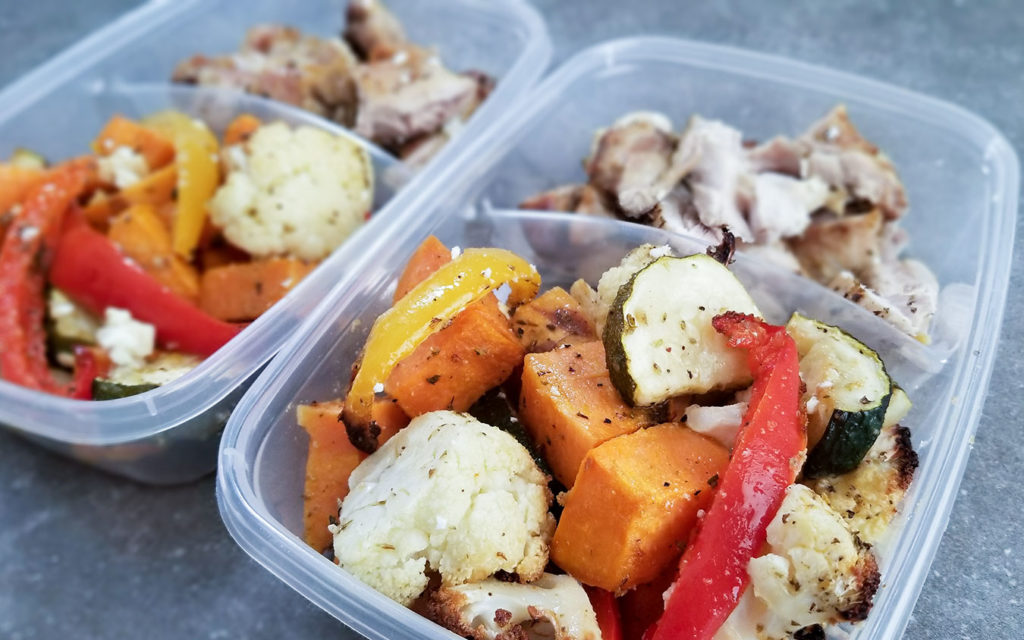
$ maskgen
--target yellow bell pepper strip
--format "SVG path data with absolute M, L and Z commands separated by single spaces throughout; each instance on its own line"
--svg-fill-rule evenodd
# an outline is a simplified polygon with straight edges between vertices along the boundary
M 399 300 L 375 321 L 368 337 L 361 362 L 345 402 L 345 410 L 342 416 L 351 441 L 359 449 L 371 453 L 377 448 L 377 439 L 380 429 L 373 423 L 371 413 L 376 387 L 387 379 L 395 365 L 432 334 L 444 327 L 449 320 L 468 306 L 505 284 L 510 287 L 507 305 L 512 308 L 530 300 L 538 293 L 541 278 L 534 267 L 510 251 L 494 248 L 468 249 L 457 258 L 442 266 Z
M 177 208 L 172 231 L 172 243 L 174 251 L 186 259 L 190 259 L 199 242 L 205 221 L 207 204 L 213 195 L 219 183 L 219 166 L 217 156 L 219 147 L 216 136 L 201 122 L 177 111 L 165 111 L 150 116 L 143 120 L 144 125 L 172 139 L 175 147 L 175 164 L 177 168 Z
M 709 509 L 692 544 L 686 548 L 679 565 L 679 572 L 661 618 L 644 635 L 644 640 L 710 640 L 733 610 L 749 581 L 747 566 L 752 557 L 761 551 L 766 539 L 767 526 L 781 506 L 786 488 L 794 482 L 806 452 L 806 415 L 800 407 L 801 385 L 797 348 L 784 327 L 769 325 L 750 315 L 728 312 L 712 319 L 713 328 L 726 336 L 731 347 L 747 349 L 748 364 L 754 377 L 750 401 L 734 446 L 731 459 Z
M 87 186 L 92 168 L 87 161 L 73 161 L 49 172 L 45 180 L 31 188 L 21 202 L 21 208 L 6 231 L 0 251 L 0 373 L 4 379 L 25 387 L 67 396 L 69 389 L 55 381 L 49 370 L 46 355 L 46 336 L 44 327 L 46 274 L 61 231 L 65 214 Z

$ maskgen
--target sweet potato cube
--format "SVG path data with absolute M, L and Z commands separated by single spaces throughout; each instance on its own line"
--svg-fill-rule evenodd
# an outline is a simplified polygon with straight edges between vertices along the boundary
M 432 234 L 420 245 L 410 258 L 397 283 L 393 301 L 396 302 L 442 266 L 451 261 L 451 251 Z
M 562 344 L 592 341 L 598 339 L 595 327 L 578 302 L 570 294 L 560 287 L 555 287 L 526 304 L 519 307 L 512 316 L 513 328 L 528 353 L 549 351 Z
M 307 405 L 300 405 L 297 409 L 298 424 L 306 430 L 310 440 L 307 460 L 304 497 L 304 540 L 312 547 L 319 552 L 331 545 L 331 535 L 327 528 L 331 517 L 338 517 L 338 501 L 347 496 L 349 475 L 367 455 L 353 446 L 348 438 L 345 426 L 340 417 L 343 407 L 341 399 Z M 379 439 L 383 443 L 408 423 L 409 419 L 390 398 L 377 400 L 373 409 L 374 419 L 381 428 Z
M 148 165 L 151 170 L 159 169 L 172 161 L 175 156 L 175 148 L 173 142 L 165 136 L 134 121 L 119 115 L 115 115 L 109 120 L 92 145 L 95 152 L 101 155 L 110 155 L 119 147 L 127 147 L 145 157 Z
M 566 497 L 563 511 L 551 545 L 551 560 L 584 583 L 620 593 L 653 580 L 680 555 L 697 520 L 697 511 L 709 508 L 718 475 L 724 472 L 729 460 L 728 451 L 717 442 L 677 423 L 656 426 L 612 439 L 592 450 L 584 460 L 573 487 Z
M 413 417 L 432 411 L 447 409 L 465 411 L 490 389 L 502 383 L 522 360 L 524 351 L 512 331 L 507 317 L 499 310 L 497 300 L 491 295 L 471 305 L 456 315 L 448 325 L 425 340 L 408 356 L 396 365 L 385 384 L 386 393 L 398 400 L 399 406 L 409 415 Z
M 108 231 L 108 238 L 119 247 L 123 254 L 133 260 L 158 281 L 175 293 L 194 304 L 199 298 L 199 276 L 195 268 L 173 251 L 170 232 L 153 206 L 148 204 L 136 204 L 111 219 Z
M 299 260 L 286 258 L 272 258 L 263 260 L 221 266 L 208 269 L 201 276 L 199 294 L 199 307 L 214 317 L 229 321 L 243 321 L 255 319 L 282 298 L 304 278 L 316 266 Z
M 655 423 L 650 410 L 628 407 L 611 382 L 605 361 L 605 352 L 601 342 L 595 341 L 543 353 L 529 354 L 525 357 L 519 400 L 519 417 L 559 481 L 567 487 L 572 487 L 580 464 L 590 450 L 609 439 Z

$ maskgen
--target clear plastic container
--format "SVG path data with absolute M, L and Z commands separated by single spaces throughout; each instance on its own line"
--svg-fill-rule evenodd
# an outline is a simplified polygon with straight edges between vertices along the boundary
M 704 250 L 700 243 L 648 227 L 589 217 L 491 208 L 490 202 L 508 207 L 534 191 L 580 178 L 579 161 L 586 154 L 593 131 L 633 108 L 660 109 L 679 121 L 694 111 L 732 123 L 755 136 L 798 131 L 841 99 L 860 128 L 891 154 L 908 187 L 913 209 L 905 220 L 913 238 L 912 253 L 932 266 L 945 288 L 933 346 L 923 346 L 866 311 L 818 285 L 742 255 L 734 267 L 769 319 L 781 323 L 794 309 L 844 327 L 881 354 L 895 380 L 905 388 L 915 405 L 907 419 L 921 463 L 894 537 L 882 556 L 883 582 L 869 619 L 855 629 L 854 638 L 899 638 L 909 618 L 948 519 L 978 421 L 992 368 L 1009 276 L 1019 177 L 1018 159 L 1003 137 L 983 120 L 952 105 L 869 80 L 762 54 L 685 41 L 644 38 L 611 42 L 576 55 L 493 125 L 425 190 L 399 195 L 401 210 L 386 235 L 375 239 L 293 339 L 279 354 L 235 409 L 222 440 L 217 492 L 222 515 L 236 542 L 277 576 L 343 622 L 370 638 L 452 638 L 451 634 L 370 589 L 302 543 L 302 496 L 307 438 L 293 418 L 296 404 L 337 397 L 345 391 L 349 368 L 376 315 L 388 306 L 400 262 L 431 232 L 449 245 L 506 247 L 518 252 L 539 267 L 547 287 L 583 277 L 592 282 L 639 242 L 669 242 L 681 253 Z
M 229 52 L 239 47 L 247 27 L 263 22 L 283 22 L 320 35 L 337 34 L 341 29 L 346 1 L 310 0 L 303 3 L 154 0 L 102 29 L 0 92 L 0 157 L 6 157 L 15 147 L 27 147 L 55 160 L 84 152 L 105 121 L 116 111 L 135 117 L 172 106 L 209 120 L 214 129 L 222 129 L 231 115 L 245 109 L 270 119 L 311 124 L 341 133 L 340 127 L 298 109 L 234 91 L 185 87 L 166 83 L 177 61 L 194 54 Z M 257 373 L 327 292 L 368 240 L 380 236 L 393 217 L 388 201 L 410 174 L 385 153 L 361 141 L 372 152 L 378 175 L 374 218 L 281 302 L 191 373 L 176 382 L 132 398 L 94 403 L 57 398 L 0 381 L 0 423 L 61 453 L 143 482 L 164 484 L 189 481 L 213 470 L 218 440 L 228 414 Z M 443 61 L 454 69 L 480 69 L 498 78 L 496 89 L 448 146 L 409 186 L 430 181 L 431 166 L 443 165 L 542 74 L 551 49 L 544 24 L 534 10 L 519 0 L 488 2 L 470 0 L 388 0 L 414 41 L 436 46 Z

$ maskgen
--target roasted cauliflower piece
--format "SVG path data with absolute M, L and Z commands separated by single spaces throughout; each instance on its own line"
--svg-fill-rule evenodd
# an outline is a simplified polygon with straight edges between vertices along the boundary
M 286 256 L 307 260 L 319 260 L 330 254 L 364 221 L 372 205 L 373 175 L 369 157 L 365 150 L 351 140 L 311 127 L 290 128 L 285 123 L 273 123 L 259 128 L 245 143 L 224 149 L 224 160 L 228 170 L 226 180 L 208 204 L 212 221 L 221 228 L 227 240 L 256 257 Z
M 601 635 L 594 610 L 583 587 L 572 576 L 545 574 L 538 580 L 529 584 L 510 583 L 492 579 L 476 583 L 441 589 L 431 594 L 427 607 L 427 614 L 439 624 L 465 637 L 475 640 L 601 640 Z
M 442 410 L 419 416 L 359 465 L 349 478 L 350 492 L 341 505 L 338 524 L 331 526 L 337 563 L 380 592 L 407 606 L 427 588 L 430 572 L 438 573 L 443 588 L 482 580 L 500 571 L 515 575 L 522 583 L 540 578 L 548 559 L 548 546 L 556 523 L 548 510 L 552 499 L 547 476 L 539 469 L 528 451 L 509 434 L 466 415 Z

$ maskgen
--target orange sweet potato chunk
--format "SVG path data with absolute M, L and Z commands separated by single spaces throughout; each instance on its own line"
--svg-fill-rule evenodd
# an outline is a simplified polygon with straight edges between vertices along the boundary
M 519 417 L 550 466 L 556 478 L 567 487 L 572 487 L 580 464 L 590 450 L 613 437 L 633 432 L 654 422 L 649 410 L 630 408 L 623 400 L 611 382 L 605 362 L 605 352 L 601 342 L 594 341 L 542 353 L 529 354 L 525 357 L 519 401 Z
M 399 278 L 392 302 L 397 302 L 420 283 L 435 272 L 442 266 L 451 260 L 451 251 L 439 240 L 435 236 L 431 235 L 421 244 L 410 258 L 403 272 Z
M 338 515 L 338 502 L 348 494 L 348 478 L 352 472 L 368 455 L 353 447 L 348 438 L 345 427 L 340 418 L 343 406 L 341 399 L 300 406 L 296 409 L 298 424 L 305 429 L 309 437 L 309 441 L 304 494 L 304 540 L 313 548 L 319 552 L 331 545 L 332 539 L 327 527 L 331 518 Z M 391 400 L 385 398 L 377 401 L 373 409 L 374 419 L 381 428 L 380 443 L 384 442 L 408 423 L 409 419 Z
M 256 261 L 218 266 L 206 270 L 201 277 L 199 289 L 199 306 L 211 316 L 228 321 L 245 321 L 255 319 L 282 298 L 304 278 L 316 265 L 299 260 L 287 258 L 271 258 Z
M 723 473 L 729 461 L 728 451 L 717 442 L 676 423 L 655 426 L 612 439 L 592 450 L 583 461 L 574 485 L 566 497 L 563 511 L 551 544 L 551 560 L 583 583 L 619 593 L 653 580 L 679 557 L 697 520 L 697 512 L 710 506 L 717 475 Z
M 175 156 L 175 148 L 173 142 L 163 135 L 136 122 L 119 115 L 115 115 L 109 120 L 92 145 L 95 152 L 101 155 L 108 155 L 112 153 L 119 147 L 128 147 L 145 157 L 148 165 L 151 170 L 159 169 L 172 161 Z
M 513 328 L 527 352 L 531 353 L 548 351 L 562 344 L 592 341 L 598 339 L 595 327 L 580 305 L 570 294 L 560 287 L 554 287 L 530 302 L 518 307 L 512 317 Z
M 523 360 L 524 350 L 510 328 L 509 319 L 499 310 L 497 301 L 493 296 L 489 296 L 458 313 L 448 325 L 425 340 L 411 354 L 396 365 L 385 384 L 386 392 L 398 401 L 399 406 L 409 415 L 413 417 L 432 411 L 447 409 L 464 412 L 487 391 L 503 382 Z

